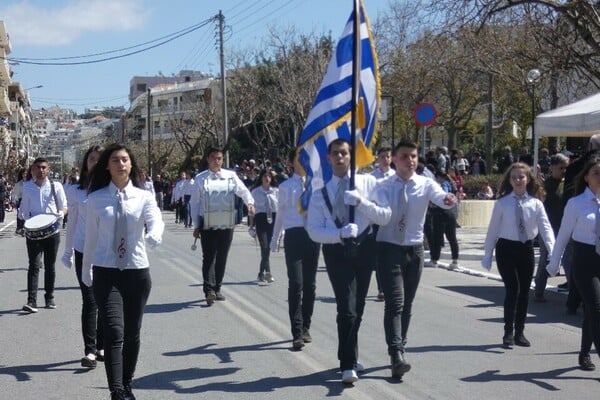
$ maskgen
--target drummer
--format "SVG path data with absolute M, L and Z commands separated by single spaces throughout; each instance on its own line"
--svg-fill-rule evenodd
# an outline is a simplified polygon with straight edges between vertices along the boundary
M 53 182 L 48 179 L 50 168 L 47 159 L 40 157 L 35 159 L 31 167 L 32 180 L 24 182 L 21 206 L 26 228 L 42 228 L 42 226 L 33 227 L 27 222 L 33 217 L 43 214 L 49 214 L 48 222 L 57 228 L 46 233 L 45 237 L 33 239 L 26 237 L 26 244 L 29 261 L 28 265 L 27 284 L 28 295 L 27 302 L 22 309 L 30 314 L 38 311 L 37 302 L 38 278 L 43 258 L 44 276 L 45 302 L 46 308 L 55 309 L 56 305 L 54 298 L 55 272 L 55 263 L 60 240 L 59 228 L 62 223 L 62 219 L 67 212 L 66 197 L 63 187 L 59 182 Z
M 223 149 L 212 146 L 207 152 L 208 169 L 198 174 L 195 179 L 190 203 L 194 228 L 193 237 L 200 238 L 203 256 L 202 266 L 203 284 L 203 289 L 208 307 L 212 305 L 215 300 L 224 301 L 225 297 L 221 292 L 221 286 L 224 275 L 228 253 L 233 237 L 233 230 L 235 223 L 235 209 L 234 205 L 235 195 L 239 196 L 247 206 L 249 216 L 253 216 L 255 211 L 253 198 L 251 193 L 234 171 L 222 169 L 223 159 Z

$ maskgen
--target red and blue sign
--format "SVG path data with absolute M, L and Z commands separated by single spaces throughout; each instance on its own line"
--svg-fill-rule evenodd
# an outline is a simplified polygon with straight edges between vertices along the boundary
M 414 110 L 413 115 L 415 120 L 418 125 L 423 126 L 429 126 L 435 124 L 438 116 L 437 111 L 433 104 L 429 103 L 422 102 L 417 105 Z

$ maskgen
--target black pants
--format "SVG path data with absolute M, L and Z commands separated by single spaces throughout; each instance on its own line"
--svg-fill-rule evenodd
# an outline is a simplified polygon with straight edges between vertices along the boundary
M 175 215 L 176 223 L 181 221 L 183 218 L 181 215 L 182 202 L 181 200 L 177 200 L 177 201 L 174 205 Z
M 423 267 L 424 250 L 422 245 L 414 246 L 401 246 L 385 242 L 377 242 L 378 268 L 385 300 L 384 319 L 384 327 L 387 346 L 389 355 L 404 351 L 407 335 L 412 313 L 412 306 L 420 280 Z
M 110 391 L 114 391 L 130 384 L 134 375 L 140 348 L 140 333 L 144 309 L 151 289 L 151 279 L 149 269 L 126 269 L 122 271 L 117 269 L 94 266 L 93 271 L 93 291 L 98 307 L 103 326 L 105 354 L 105 368 Z
M 288 303 L 292 337 L 295 339 L 300 338 L 304 329 L 310 329 L 312 316 L 314 307 L 316 288 L 316 275 L 319 255 L 320 245 L 312 241 L 309 237 L 305 229 L 301 227 L 286 229 L 284 239 L 285 258 L 286 262 L 288 281 Z
M 573 255 L 572 274 L 578 290 L 583 300 L 584 308 L 584 318 L 582 330 L 581 353 L 586 354 L 590 351 L 592 341 L 598 354 L 600 355 L 600 256 L 595 251 L 595 246 L 573 241 Z
M 430 249 L 431 260 L 436 261 L 440 259 L 441 250 L 444 243 L 444 234 L 450 245 L 452 257 L 452 259 L 457 260 L 459 256 L 459 251 L 458 242 L 456 236 L 456 218 L 453 210 L 447 210 L 439 208 L 434 208 L 431 212 L 431 216 L 433 229 L 432 238 L 432 242 L 429 243 Z
M 530 240 L 524 243 L 517 241 L 513 241 L 500 238 L 496 245 L 496 260 L 498 269 L 503 281 L 506 290 L 504 302 L 504 325 L 505 333 L 512 333 L 513 331 L 522 332 L 524 329 L 528 306 L 528 296 L 534 269 L 534 259 L 533 242 Z
M 374 268 L 374 262 L 375 240 L 372 234 L 366 237 L 358 248 L 358 255 L 354 257 L 348 257 L 342 244 L 323 244 L 323 251 L 327 272 L 335 294 L 337 310 L 338 350 L 338 356 L 341 371 L 354 368 L 358 358 L 358 333 L 361 323 L 372 272 Z
M 183 198 L 183 209 L 185 210 L 183 215 L 184 221 L 184 225 L 187 227 L 191 227 L 192 225 L 191 205 L 190 204 L 191 195 L 184 195 Z
M 203 288 L 205 295 L 211 291 L 218 292 L 220 291 L 225 271 L 228 254 L 233 237 L 233 229 L 202 229 L 200 232 L 201 245 L 203 254 L 202 268 L 203 282 Z
M 37 304 L 37 296 L 39 276 L 39 271 L 42 266 L 44 267 L 44 279 L 45 299 L 49 300 L 54 298 L 55 276 L 55 263 L 58 249 L 60 242 L 60 236 L 58 233 L 44 239 L 36 240 L 26 239 L 26 243 L 29 261 L 27 279 L 28 303 Z
M 256 233 L 261 252 L 261 258 L 259 268 L 259 273 L 270 272 L 270 243 L 273 235 L 273 231 L 276 215 L 274 212 L 272 216 L 272 223 L 268 223 L 266 213 L 257 213 L 255 216 Z
M 85 285 L 82 281 L 82 262 L 83 254 L 75 249 L 74 257 L 77 279 L 79 284 L 82 296 L 82 310 L 81 314 L 82 334 L 84 342 L 84 354 L 96 354 L 97 351 L 103 349 L 103 335 L 101 321 L 92 288 Z

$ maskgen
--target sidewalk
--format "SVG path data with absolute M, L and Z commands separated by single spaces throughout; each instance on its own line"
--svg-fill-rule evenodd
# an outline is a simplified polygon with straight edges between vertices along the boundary
M 491 270 L 487 272 L 481 265 L 481 260 L 484 254 L 484 244 L 487 231 L 487 228 L 475 227 L 462 227 L 457 229 L 457 236 L 459 247 L 459 258 L 458 263 L 459 267 L 456 272 L 479 276 L 502 281 L 494 259 Z M 568 294 L 568 291 L 559 291 L 556 286 L 567 281 L 561 270 L 561 275 L 554 277 L 549 277 L 546 291 L 559 293 L 564 295 Z M 438 263 L 438 267 L 447 269 L 451 260 L 451 255 L 449 246 L 446 240 L 446 244 L 442 249 L 440 261 Z M 537 270 L 539 255 L 539 250 L 536 246 L 535 253 L 536 267 L 534 271 L 534 278 Z M 424 257 L 429 261 L 429 253 L 427 250 Z M 532 280 L 532 288 L 535 286 Z M 426 263 L 426 266 L 430 264 Z

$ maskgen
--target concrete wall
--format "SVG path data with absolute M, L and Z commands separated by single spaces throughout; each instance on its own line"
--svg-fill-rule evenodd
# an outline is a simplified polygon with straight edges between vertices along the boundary
M 458 217 L 458 222 L 461 226 L 468 227 L 488 227 L 495 201 L 496 200 L 462 200 L 460 203 Z

